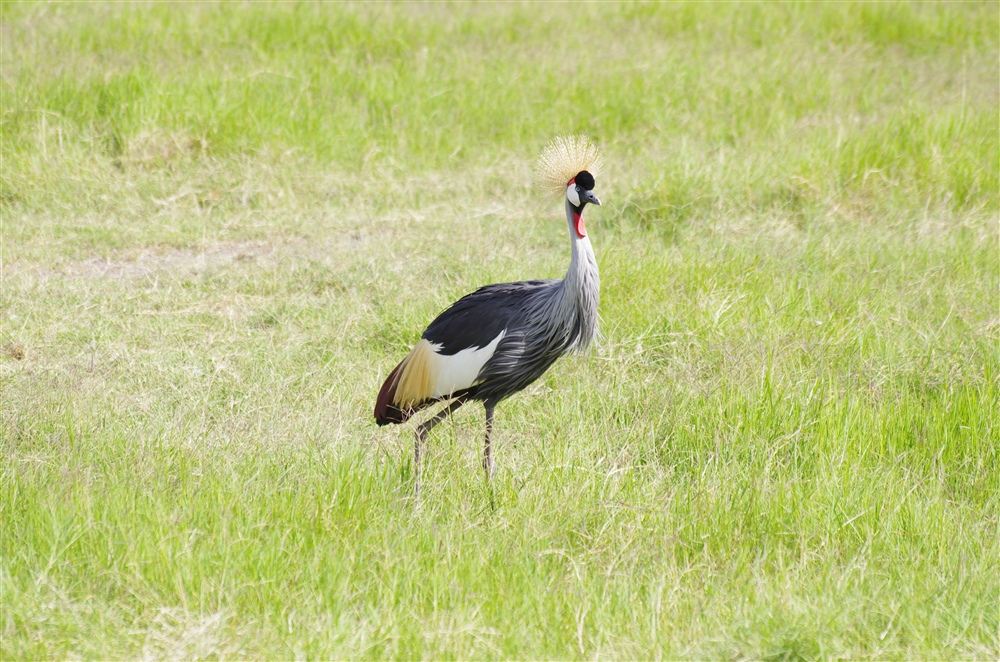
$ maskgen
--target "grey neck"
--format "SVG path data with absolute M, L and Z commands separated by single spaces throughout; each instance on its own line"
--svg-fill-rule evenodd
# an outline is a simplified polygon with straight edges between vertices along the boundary
M 571 242 L 571 262 L 563 283 L 562 300 L 564 314 L 576 316 L 580 330 L 575 346 L 580 350 L 586 349 L 596 333 L 600 290 L 599 275 L 596 259 L 589 237 L 581 237 L 577 234 L 575 224 L 575 208 L 567 199 L 566 204 L 566 212 Z

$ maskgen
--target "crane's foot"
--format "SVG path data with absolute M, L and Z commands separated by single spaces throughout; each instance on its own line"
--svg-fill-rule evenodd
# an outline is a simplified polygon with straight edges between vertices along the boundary
M 438 413 L 433 417 L 417 427 L 415 435 L 414 458 L 414 469 L 415 479 L 414 494 L 415 498 L 419 498 L 421 482 L 421 458 L 422 450 L 428 434 L 438 423 L 464 404 L 465 396 L 456 399 Z
M 487 481 L 491 481 L 495 474 L 496 468 L 492 453 L 492 445 L 491 441 L 495 403 L 488 401 L 484 403 L 486 411 L 486 431 L 484 445 L 483 468 Z
M 415 479 L 414 488 L 414 498 L 419 499 L 421 483 L 421 462 L 420 464 L 422 450 L 427 434 L 422 425 L 417 431 L 414 447 L 414 475 Z

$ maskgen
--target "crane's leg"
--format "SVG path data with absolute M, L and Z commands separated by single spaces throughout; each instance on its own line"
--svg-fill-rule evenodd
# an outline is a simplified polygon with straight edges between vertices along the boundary
M 461 397 L 456 399 L 448 405 L 432 418 L 426 421 L 417 428 L 416 435 L 414 456 L 415 476 L 415 495 L 419 495 L 421 479 L 420 457 L 423 445 L 430 430 L 445 418 L 465 403 L 465 398 Z
M 484 471 L 488 480 L 492 479 L 495 473 L 495 464 L 492 456 L 491 437 L 493 426 L 493 422 L 495 403 L 487 401 L 484 402 L 486 413 L 486 428 L 484 452 L 483 465 Z

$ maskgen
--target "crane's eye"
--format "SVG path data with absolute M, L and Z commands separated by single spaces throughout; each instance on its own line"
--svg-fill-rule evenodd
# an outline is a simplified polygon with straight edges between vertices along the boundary
M 579 193 L 581 192 L 581 188 L 580 186 L 576 186 L 576 192 Z

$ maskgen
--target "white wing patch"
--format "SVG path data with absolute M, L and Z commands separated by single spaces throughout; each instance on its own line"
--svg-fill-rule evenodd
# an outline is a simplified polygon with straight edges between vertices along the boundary
M 438 398 L 447 396 L 457 391 L 473 387 L 482 368 L 494 354 L 499 343 L 506 334 L 505 329 L 486 346 L 479 348 L 466 348 L 452 355 L 437 354 L 442 345 L 430 344 L 434 352 L 435 375 L 432 398 Z
M 479 348 L 467 348 L 452 355 L 438 354 L 442 346 L 423 339 L 418 342 L 401 364 L 393 404 L 402 409 L 411 408 L 429 400 L 447 397 L 458 391 L 474 386 L 481 369 L 494 354 L 498 345 L 506 334 L 505 330 L 486 346 Z

